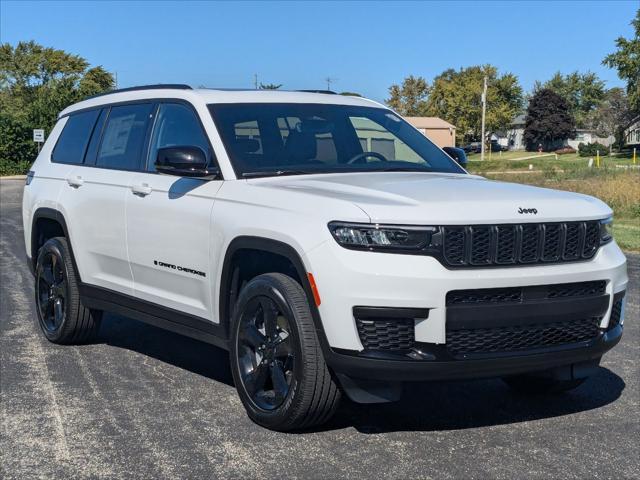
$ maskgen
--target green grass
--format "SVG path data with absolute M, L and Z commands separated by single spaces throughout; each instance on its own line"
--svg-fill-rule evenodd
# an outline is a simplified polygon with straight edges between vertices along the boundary
M 557 159 L 553 156 L 543 157 L 524 160 L 518 160 L 518 158 L 529 156 L 532 152 L 503 152 L 502 157 L 494 155 L 490 158 L 488 157 L 483 161 L 480 160 L 479 155 L 469 155 L 468 170 L 473 173 L 482 174 L 486 172 L 528 171 L 531 165 L 533 171 L 540 171 L 552 169 L 562 170 L 569 169 L 575 170 L 580 169 L 588 169 L 589 157 L 580 157 L 576 154 L 559 155 Z M 616 168 L 617 165 L 632 165 L 632 160 L 627 158 L 607 157 L 601 157 L 600 162 L 600 168 Z M 636 164 L 640 167 L 640 159 Z
M 619 218 L 615 218 L 613 228 L 614 237 L 619 246 L 625 250 L 638 252 L 640 249 L 640 219 L 631 217 L 623 217 Z

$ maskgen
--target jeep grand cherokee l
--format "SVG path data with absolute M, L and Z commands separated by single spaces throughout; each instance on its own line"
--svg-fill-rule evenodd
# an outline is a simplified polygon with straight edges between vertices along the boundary
M 467 173 L 445 153 L 394 112 L 368 99 L 309 92 L 196 90 L 180 85 L 125 89 L 82 101 L 65 109 L 29 173 L 24 193 L 23 214 L 27 255 L 34 274 L 38 322 L 46 338 L 55 343 L 85 343 L 97 333 L 103 311 L 111 311 L 228 349 L 236 388 L 251 419 L 271 429 L 288 430 L 320 424 L 332 416 L 343 394 L 362 404 L 398 400 L 405 382 L 501 376 L 511 387 L 524 391 L 555 392 L 576 387 L 596 368 L 603 354 L 619 341 L 623 331 L 626 260 L 610 234 L 612 211 L 605 203 L 585 195 L 492 181 Z

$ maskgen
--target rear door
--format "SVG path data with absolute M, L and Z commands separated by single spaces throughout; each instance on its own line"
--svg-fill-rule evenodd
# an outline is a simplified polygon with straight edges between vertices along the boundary
M 147 153 L 146 171 L 134 174 L 126 197 L 128 253 L 133 277 L 136 297 L 157 304 L 189 314 L 212 320 L 212 295 L 209 251 L 211 242 L 210 233 L 211 215 L 215 196 L 222 184 L 221 180 L 208 181 L 192 178 L 158 174 L 154 165 L 159 147 L 192 146 L 202 148 L 211 163 L 215 162 L 213 152 L 197 113 L 189 103 L 175 101 L 166 101 L 158 104 Z
M 126 244 L 125 201 L 134 173 L 142 168 L 142 154 L 153 104 L 148 102 L 126 105 L 119 105 L 102 109 L 95 124 L 91 140 L 86 149 L 83 163 L 74 168 L 67 177 L 67 184 L 61 194 L 60 205 L 64 207 L 74 253 L 83 282 L 127 294 L 133 294 L 133 279 L 129 265 Z

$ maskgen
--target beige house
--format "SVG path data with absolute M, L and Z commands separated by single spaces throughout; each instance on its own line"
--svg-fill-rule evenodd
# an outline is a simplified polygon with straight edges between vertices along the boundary
M 441 148 L 447 146 L 451 147 L 455 146 L 455 141 L 456 127 L 453 125 L 437 117 L 404 117 L 404 119 L 415 127 Z

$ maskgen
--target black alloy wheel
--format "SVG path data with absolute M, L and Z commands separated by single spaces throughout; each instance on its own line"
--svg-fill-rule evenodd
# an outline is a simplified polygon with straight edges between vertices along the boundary
M 36 300 L 40 315 L 40 319 L 43 329 L 51 333 L 55 333 L 61 327 L 64 320 L 65 312 L 67 305 L 68 289 L 63 266 L 62 259 L 58 257 L 57 252 L 49 251 L 44 254 L 40 260 L 36 274 Z
M 289 392 L 292 380 L 295 363 L 295 358 L 291 343 L 291 332 L 290 321 L 281 310 L 273 299 L 265 296 L 258 296 L 251 299 L 246 306 L 241 316 L 238 334 L 238 343 L 237 352 L 241 378 L 245 389 L 254 404 L 259 408 L 265 410 L 273 410 L 281 406 Z

